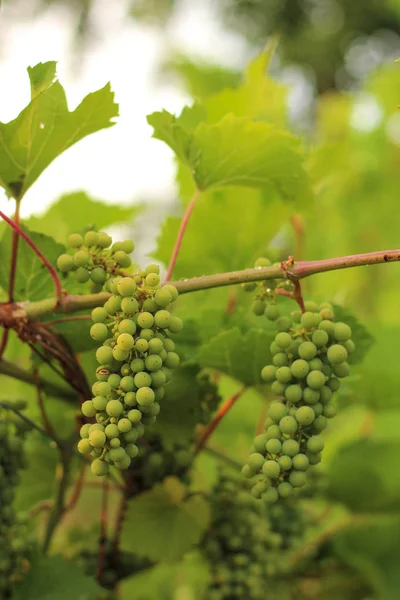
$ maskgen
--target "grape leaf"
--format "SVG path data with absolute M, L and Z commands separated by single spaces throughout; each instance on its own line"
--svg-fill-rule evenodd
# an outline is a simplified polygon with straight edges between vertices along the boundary
M 32 216 L 26 222 L 28 227 L 38 232 L 53 236 L 58 241 L 62 243 L 66 243 L 69 234 L 75 232 L 82 232 L 88 228 L 99 230 L 116 223 L 131 222 L 142 208 L 138 205 L 125 207 L 113 204 L 108 204 L 92 199 L 83 191 L 76 192 L 64 195 L 56 202 L 41 216 Z
M 18 199 L 22 198 L 29 188 L 51 162 L 65 150 L 86 136 L 114 124 L 111 119 L 118 115 L 118 108 L 114 101 L 114 97 L 109 84 L 97 91 L 86 96 L 79 106 L 74 111 L 69 112 L 64 90 L 60 83 L 55 79 L 56 62 L 39 63 L 39 64 L 27 70 L 31 85 L 31 101 L 16 119 L 8 123 L 0 123 L 0 184 L 8 194 Z
M 72 597 L 78 600 L 97 600 L 105 597 L 104 591 L 97 583 L 94 578 L 87 576 L 75 565 L 58 556 L 45 557 L 41 556 L 36 556 L 33 561 L 30 569 L 23 579 L 13 587 L 13 600 L 47 600 L 71 600 Z
M 331 464 L 329 472 L 329 493 L 332 498 L 345 504 L 354 511 L 379 511 L 384 510 L 388 511 L 398 510 L 400 498 L 400 476 L 396 468 L 400 460 L 400 441 L 380 441 L 373 439 L 360 439 L 339 449 Z
M 25 300 L 36 301 L 54 295 L 54 283 L 46 268 L 37 256 L 24 240 L 20 239 L 19 244 L 14 296 L 15 300 Z M 21 229 L 28 235 L 50 263 L 55 264 L 57 257 L 65 251 L 65 247 L 57 243 L 52 237 L 31 231 L 25 226 L 21 224 Z M 7 290 L 9 283 L 9 279 L 12 248 L 12 238 L 13 234 L 11 228 L 7 228 L 0 241 L 0 254 L 2 259 L 0 263 L 0 286 Z
M 141 494 L 129 502 L 126 520 L 122 535 L 122 548 L 133 551 L 137 554 L 155 560 L 163 560 L 169 562 L 178 560 L 195 544 L 199 542 L 209 524 L 210 516 L 209 504 L 199 496 L 191 496 L 185 500 L 185 487 L 175 478 L 170 477 L 165 479 L 163 484 L 157 484 L 149 491 Z
M 274 335 L 262 330 L 251 329 L 243 335 L 237 327 L 229 330 L 221 332 L 200 348 L 198 356 L 198 361 L 201 366 L 215 369 L 230 376 L 248 386 L 256 385 L 262 383 L 260 374 L 263 367 L 271 362 L 272 358 L 269 348 Z
M 400 558 L 400 548 L 399 544 L 400 534 L 400 517 L 396 515 L 383 515 L 359 524 L 355 523 L 338 534 L 333 541 L 334 550 L 347 565 L 359 572 L 363 579 L 370 584 L 380 600 L 398 600 L 400 584 L 400 572 L 398 567 Z

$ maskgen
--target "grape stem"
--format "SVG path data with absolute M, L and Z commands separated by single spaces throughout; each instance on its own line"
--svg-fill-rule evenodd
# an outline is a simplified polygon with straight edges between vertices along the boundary
M 11 411 L 27 424 L 33 429 L 34 429 L 40 433 L 44 436 L 56 442 L 55 438 L 51 434 L 24 415 L 19 411 L 6 402 L 0 402 L 0 407 Z
M 194 456 L 198 455 L 205 445 L 208 439 L 212 434 L 218 426 L 222 419 L 223 419 L 233 406 L 246 390 L 246 386 L 243 386 L 240 390 L 231 396 L 226 400 L 224 402 L 219 409 L 212 420 L 206 428 L 204 432 L 197 442 L 195 448 L 194 452 Z
M 4 359 L 0 361 L 0 375 L 4 375 L 27 383 L 31 385 L 36 385 L 35 376 L 30 372 L 23 369 L 15 364 Z M 71 401 L 76 401 L 76 393 L 62 387 L 61 387 L 54 383 L 48 382 L 42 379 L 41 384 L 42 389 L 51 396 L 65 398 Z
M 63 514 L 65 513 L 66 508 L 65 499 L 68 488 L 72 453 L 70 448 L 59 446 L 60 457 L 60 461 L 56 469 L 56 491 L 54 504 L 50 513 L 44 536 L 43 547 L 43 553 L 47 554 L 49 550 L 55 531 L 61 522 Z

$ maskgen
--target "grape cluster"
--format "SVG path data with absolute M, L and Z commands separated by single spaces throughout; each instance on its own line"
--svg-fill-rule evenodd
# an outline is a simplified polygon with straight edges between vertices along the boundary
M 134 243 L 129 240 L 112 244 L 112 239 L 104 232 L 89 231 L 83 236 L 77 233 L 71 234 L 68 239 L 68 246 L 74 251 L 74 255 L 66 254 L 61 254 L 57 260 L 57 266 L 60 272 L 67 273 L 73 270 L 77 283 L 85 283 L 91 279 L 93 291 L 100 291 L 108 278 L 113 277 L 119 274 L 122 268 L 128 268 L 131 264 L 131 259 L 129 255 L 134 249 Z
M 249 282 L 242 284 L 243 290 L 250 292 L 257 290 L 252 305 L 252 312 L 257 316 L 266 316 L 269 320 L 274 321 L 280 316 L 279 306 L 276 304 L 277 288 L 291 289 L 293 284 L 289 281 L 282 281 L 278 279 L 269 279 L 264 281 L 254 282 Z M 271 260 L 265 257 L 260 257 L 255 261 L 254 268 L 262 269 L 273 265 Z
M 268 519 L 267 504 L 256 501 L 246 490 L 240 490 L 240 483 L 237 478 L 228 474 L 221 476 L 212 496 L 212 523 L 202 543 L 202 550 L 211 567 L 211 582 L 207 594 L 207 600 L 264 600 L 268 588 L 268 597 L 272 597 L 273 585 L 271 578 L 279 576 L 280 566 L 283 562 L 281 553 L 282 543 L 282 536 L 272 531 Z
M 135 442 L 143 436 L 145 425 L 154 423 L 160 410 L 160 402 L 164 395 L 164 385 L 171 379 L 172 369 L 178 367 L 180 360 L 170 336 L 182 330 L 182 321 L 167 310 L 170 303 L 176 300 L 178 293 L 175 287 L 169 284 L 160 287 L 159 266 L 150 264 L 145 270 L 140 271 L 132 277 L 118 277 L 109 281 L 108 287 L 112 294 L 102 307 L 95 308 L 92 312 L 93 325 L 90 330 L 91 337 L 101 344 L 95 355 L 100 365 L 95 373 L 97 379 L 92 388 L 93 398 L 84 402 L 81 408 L 84 417 L 97 419 L 95 424 L 85 423 L 80 430 L 81 439 L 77 449 L 84 455 L 91 455 L 94 459 L 91 466 L 92 472 L 99 476 L 108 474 L 110 464 L 126 470 L 139 451 Z
M 17 515 L 13 507 L 13 502 L 15 494 L 15 488 L 19 482 L 19 471 L 27 466 L 24 451 L 24 436 L 27 430 L 23 422 L 17 419 L 7 410 L 1 410 L 0 415 L 0 598 L 11 598 L 13 584 L 22 578 L 29 568 L 29 562 L 32 546 L 24 516 Z
M 340 380 L 349 374 L 348 356 L 356 349 L 351 337 L 351 328 L 344 322 L 334 322 L 334 310 L 328 302 L 318 306 L 312 302 L 306 302 L 306 312 L 295 311 L 289 316 L 281 316 L 276 321 L 278 331 L 271 345 L 272 363 L 262 369 L 261 376 L 264 381 L 271 384 L 271 391 L 278 398 L 270 404 L 264 432 L 255 438 L 248 461 L 242 470 L 244 476 L 252 480 L 252 493 L 255 498 L 262 498 L 273 504 L 280 498 L 287 498 L 306 484 L 306 472 L 310 465 L 317 465 L 321 460 L 321 453 L 324 447 L 324 441 L 320 434 L 327 427 L 327 420 L 335 416 L 336 412 L 333 395 L 340 387 Z

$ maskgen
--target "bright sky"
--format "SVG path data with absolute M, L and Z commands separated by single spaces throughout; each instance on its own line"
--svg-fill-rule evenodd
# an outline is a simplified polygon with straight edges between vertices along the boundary
M 41 213 L 63 193 L 83 188 L 94 197 L 112 202 L 125 203 L 148 198 L 169 199 L 174 190 L 173 183 L 174 171 L 171 152 L 162 143 L 151 138 L 151 129 L 146 122 L 146 114 L 164 108 L 177 113 L 189 99 L 182 90 L 165 83 L 159 83 L 157 68 L 168 47 L 175 48 L 229 65 L 243 64 L 246 59 L 246 49 L 243 42 L 234 35 L 220 30 L 211 8 L 212 0 L 203 0 L 195 6 L 187 0 L 168 28 L 160 32 L 138 25 L 126 17 L 127 0 L 96 0 L 94 12 L 98 29 L 96 38 L 84 55 L 77 57 L 72 56 L 73 38 L 73 20 L 68 11 L 52 8 L 41 14 L 34 20 L 24 20 L 22 11 L 11 10 L 16 3 L 3 0 L 3 18 L 0 17 L 0 122 L 12 120 L 29 101 L 29 85 L 26 68 L 40 62 L 57 59 L 59 79 L 66 90 L 70 110 L 75 108 L 86 94 L 104 86 L 110 80 L 120 107 L 120 116 L 116 126 L 88 137 L 67 151 L 53 163 L 27 193 L 22 204 L 22 216 Z M 9 215 L 13 212 L 11 205 L 0 191 L 0 208 Z M 77 60 L 80 66 L 80 72 L 73 71 Z

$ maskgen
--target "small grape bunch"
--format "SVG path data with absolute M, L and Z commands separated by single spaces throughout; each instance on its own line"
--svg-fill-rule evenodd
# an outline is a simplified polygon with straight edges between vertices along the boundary
M 268 280 L 256 282 L 250 282 L 242 284 L 243 290 L 251 292 L 257 290 L 252 306 L 252 312 L 257 316 L 264 316 L 271 321 L 275 321 L 279 318 L 280 314 L 279 308 L 276 303 L 276 289 L 283 286 L 292 285 L 290 282 L 283 282 L 277 279 L 268 279 Z M 273 265 L 269 258 L 261 257 L 255 261 L 254 268 L 262 269 Z
M 77 282 L 84 283 L 91 280 L 93 287 L 93 291 L 100 291 L 108 278 L 118 275 L 123 268 L 128 268 L 131 264 L 131 259 L 129 255 L 134 249 L 134 244 L 130 239 L 112 244 L 112 239 L 104 232 L 89 231 L 83 236 L 77 233 L 71 234 L 68 239 L 68 246 L 74 251 L 74 255 L 68 254 L 61 254 L 57 260 L 57 267 L 61 272 L 66 273 L 73 271 Z
M 337 414 L 333 396 L 340 386 L 340 380 L 348 375 L 350 370 L 347 359 L 355 350 L 351 329 L 346 323 L 334 321 L 334 310 L 328 302 L 318 306 L 312 302 L 305 302 L 306 312 L 294 311 L 290 317 L 282 316 L 277 321 L 277 334 L 271 345 L 272 363 L 262 369 L 261 376 L 264 382 L 271 384 L 271 391 L 277 398 L 270 404 L 264 432 L 254 439 L 249 458 L 242 470 L 243 475 L 251 480 L 253 496 L 274 503 L 280 498 L 287 498 L 306 484 L 306 473 L 310 466 L 317 465 L 321 460 L 321 453 L 324 447 L 324 441 L 320 434 L 327 426 L 327 421 Z
M 146 269 L 138 272 L 132 277 L 118 277 L 108 281 L 108 288 L 112 295 L 102 307 L 95 308 L 92 312 L 93 325 L 90 330 L 91 337 L 101 344 L 95 354 L 100 365 L 95 373 L 97 379 L 92 388 L 93 398 L 84 402 L 81 408 L 83 415 L 88 418 L 95 417 L 96 423 L 83 425 L 80 431 L 81 438 L 77 449 L 85 455 L 91 455 L 94 459 L 91 466 L 92 472 L 99 476 L 108 474 L 110 464 L 124 471 L 138 454 L 137 440 L 143 436 L 145 425 L 154 423 L 160 410 L 160 402 L 164 395 L 164 385 L 171 379 L 172 369 L 178 367 L 180 359 L 171 336 L 182 329 L 182 321 L 166 309 L 179 296 L 176 288 L 169 284 L 160 286 L 159 265 L 149 265 Z

